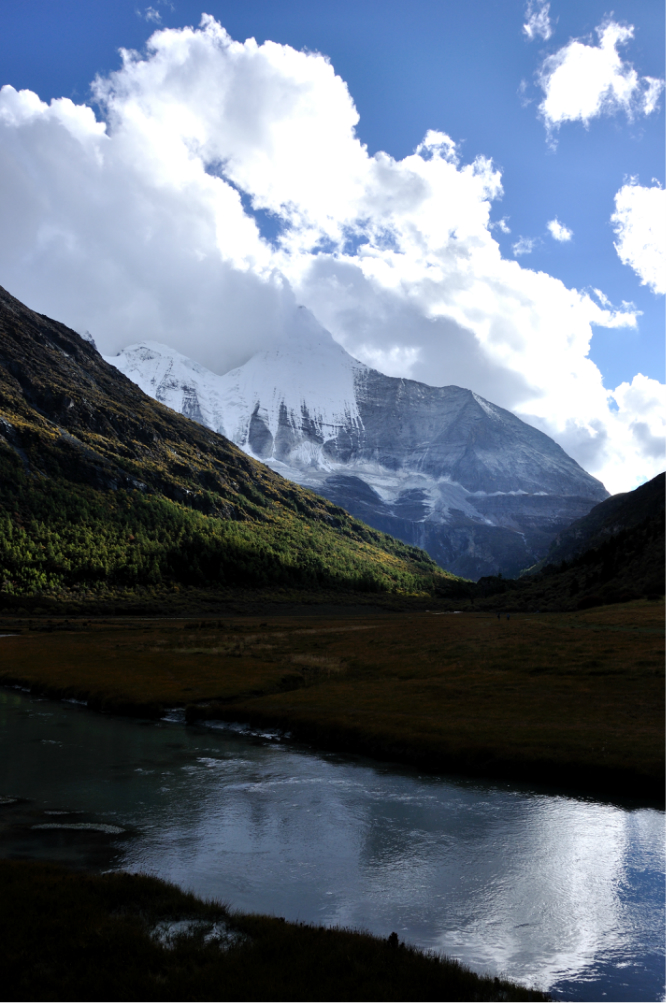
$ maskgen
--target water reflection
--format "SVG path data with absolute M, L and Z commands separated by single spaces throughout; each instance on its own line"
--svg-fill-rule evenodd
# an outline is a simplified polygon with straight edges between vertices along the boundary
M 15 794 L 30 802 L 2 808 L 6 823 L 0 839 L 3 854 L 54 855 L 54 833 L 31 828 L 53 810 L 85 812 L 82 822 L 111 822 L 139 835 L 114 839 L 108 835 L 58 832 L 62 854 L 101 860 L 101 838 L 112 865 L 155 873 L 206 896 L 214 896 L 237 907 L 330 924 L 367 928 L 384 936 L 395 929 L 405 940 L 458 957 L 480 970 L 499 971 L 567 999 L 656 1000 L 663 993 L 663 813 L 651 808 L 631 808 L 512 787 L 424 777 L 360 760 L 306 753 L 288 745 L 258 744 L 234 734 L 102 718 L 75 707 L 42 702 L 0 692 L 2 763 L 0 793 Z

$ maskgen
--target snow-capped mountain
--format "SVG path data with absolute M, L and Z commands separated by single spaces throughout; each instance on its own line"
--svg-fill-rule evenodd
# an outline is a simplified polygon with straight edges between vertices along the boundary
M 258 353 L 242 366 L 220 376 L 166 346 L 151 342 L 133 345 L 107 360 L 157 400 L 222 434 L 284 476 L 316 490 L 375 527 L 426 549 L 443 567 L 471 578 L 500 572 L 509 576 L 543 558 L 554 535 L 609 495 L 601 483 L 587 473 L 549 437 L 471 391 L 453 386 L 436 388 L 418 382 L 385 376 L 354 359 L 301 307 L 291 338 L 270 350 Z

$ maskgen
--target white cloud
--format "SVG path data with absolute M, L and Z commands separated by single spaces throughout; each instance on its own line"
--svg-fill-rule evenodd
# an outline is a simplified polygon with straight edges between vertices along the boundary
M 615 389 L 612 396 L 618 407 L 618 421 L 628 448 L 643 456 L 646 465 L 652 465 L 656 472 L 663 470 L 666 464 L 666 386 L 641 374 L 636 374 L 631 383 L 625 382 Z M 609 473 L 609 482 L 621 485 L 614 490 L 622 490 L 625 480 L 621 469 Z
M 631 64 L 621 59 L 618 48 L 633 38 L 634 26 L 622 26 L 611 20 L 596 29 L 600 41 L 597 46 L 575 39 L 545 59 L 538 74 L 538 79 L 545 96 L 539 108 L 550 133 L 567 121 L 581 121 L 587 126 L 592 118 L 605 114 L 614 114 L 623 110 L 630 120 L 637 114 L 649 115 L 658 108 L 658 99 L 665 82 L 649 77 L 641 78 Z
M 0 282 L 29 305 L 92 335 L 105 355 L 144 338 L 166 343 L 221 373 L 289 333 L 296 303 L 304 303 L 353 355 L 388 372 L 434 384 L 467 386 L 546 430 L 594 474 L 629 487 L 657 471 L 638 426 L 647 420 L 631 395 L 614 405 L 588 353 L 593 326 L 635 326 L 635 311 L 613 307 L 503 256 L 489 223 L 493 202 L 502 193 L 499 171 L 483 156 L 464 164 L 452 139 L 432 130 L 413 154 L 399 161 L 382 152 L 371 157 L 356 136 L 357 112 L 346 86 L 325 57 L 274 43 L 234 42 L 212 18 L 205 16 L 200 29 L 160 30 L 153 35 L 145 58 L 125 51 L 122 69 L 94 86 L 106 119 L 98 122 L 91 108 L 61 98 L 47 105 L 29 91 L 0 90 Z M 263 211 L 281 228 L 277 241 L 263 240 L 257 221 Z
M 512 246 L 513 253 L 516 257 L 529 254 L 533 251 L 538 242 L 536 238 L 521 237 Z
M 550 4 L 543 1 L 545 0 L 530 0 L 527 4 L 525 13 L 526 21 L 523 25 L 523 32 L 530 42 L 539 37 L 545 41 L 551 37 L 552 33 L 552 29 L 549 16 Z
M 656 293 L 666 294 L 666 191 L 657 185 L 647 188 L 632 182 L 623 186 L 615 196 L 616 211 L 611 217 L 618 240 L 615 247 L 622 262 L 630 266 L 641 279 L 641 284 L 647 285 Z
M 161 24 L 161 15 L 157 9 L 151 6 L 147 6 L 143 11 L 137 10 L 137 14 L 148 22 L 152 22 L 157 24 Z
M 592 291 L 603 307 L 612 309 L 612 305 L 610 299 L 600 290 L 596 288 L 593 288 Z
M 502 218 L 490 224 L 491 229 L 495 228 L 499 229 L 501 233 L 508 234 L 512 232 L 507 222 L 508 217 L 502 217 Z
M 642 111 L 646 116 L 659 109 L 658 108 L 658 100 L 661 93 L 664 88 L 664 81 L 658 78 L 654 78 L 647 76 L 643 78 L 644 91 L 642 97 Z
M 174 3 L 169 0 L 156 0 L 157 6 L 148 6 L 142 10 L 137 8 L 136 14 L 143 19 L 158 25 L 162 25 L 162 15 L 157 7 L 165 7 L 172 11 L 175 9 Z
M 573 235 L 573 231 L 565 226 L 556 218 L 547 223 L 547 227 L 553 239 L 559 242 L 567 242 L 571 240 Z

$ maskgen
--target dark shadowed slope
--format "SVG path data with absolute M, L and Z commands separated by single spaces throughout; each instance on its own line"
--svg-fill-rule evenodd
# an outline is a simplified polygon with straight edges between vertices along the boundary
M 547 995 L 493 977 L 476 975 L 459 963 L 426 954 L 398 942 L 348 930 L 288 922 L 276 917 L 232 913 L 217 902 L 205 902 L 153 877 L 120 873 L 83 874 L 25 861 L 0 862 L 0 895 L 13 906 L 0 914 L 0 931 L 4 986 L 9 998 L 20 1000 L 142 1000 L 177 1001 L 334 1000 L 437 1001 L 547 1000 Z M 162 929 L 177 928 L 181 920 L 183 933 L 167 942 L 155 935 Z
M 649 520 L 663 521 L 665 504 L 665 475 L 662 473 L 633 491 L 615 495 L 598 504 L 584 517 L 577 520 L 557 536 L 551 547 L 546 561 L 550 563 L 568 561 L 580 555 L 586 550 L 597 548 L 621 532 L 632 529 Z
M 571 610 L 664 595 L 664 513 L 665 475 L 661 475 L 631 492 L 616 495 L 594 507 L 587 516 L 575 522 L 557 538 L 546 560 L 516 581 L 508 582 L 496 577 L 483 578 L 477 585 L 476 601 L 496 606 L 503 603 L 507 608 Z
M 0 288 L 0 586 L 5 594 L 142 588 L 215 587 L 234 585 L 384 591 L 428 589 L 451 582 L 425 554 L 364 526 L 340 508 L 286 480 L 238 450 L 230 441 L 156 402 L 104 360 L 94 347 L 65 326 L 32 311 Z

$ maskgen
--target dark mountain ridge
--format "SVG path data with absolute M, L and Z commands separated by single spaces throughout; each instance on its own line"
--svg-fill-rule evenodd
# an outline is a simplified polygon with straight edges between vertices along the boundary
M 484 577 L 476 585 L 475 602 L 495 608 L 575 610 L 645 598 L 657 598 L 664 595 L 665 528 L 665 477 L 663 473 L 633 491 L 612 496 L 593 508 L 588 515 L 576 521 L 556 538 L 546 559 L 515 581 L 495 576 Z
M 366 527 L 337 506 L 286 480 L 251 458 L 224 438 L 151 399 L 99 355 L 93 346 L 64 325 L 32 311 L 0 287 L 0 587 L 6 596 L 39 592 L 55 596 L 64 590 L 244 586 L 418 591 L 453 582 L 425 554 Z
M 542 564 L 569 561 L 579 556 L 586 550 L 596 549 L 621 532 L 633 529 L 646 521 L 663 521 L 665 504 L 665 473 L 660 474 L 631 492 L 619 493 L 598 504 L 585 516 L 575 521 L 554 539 L 546 559 Z

